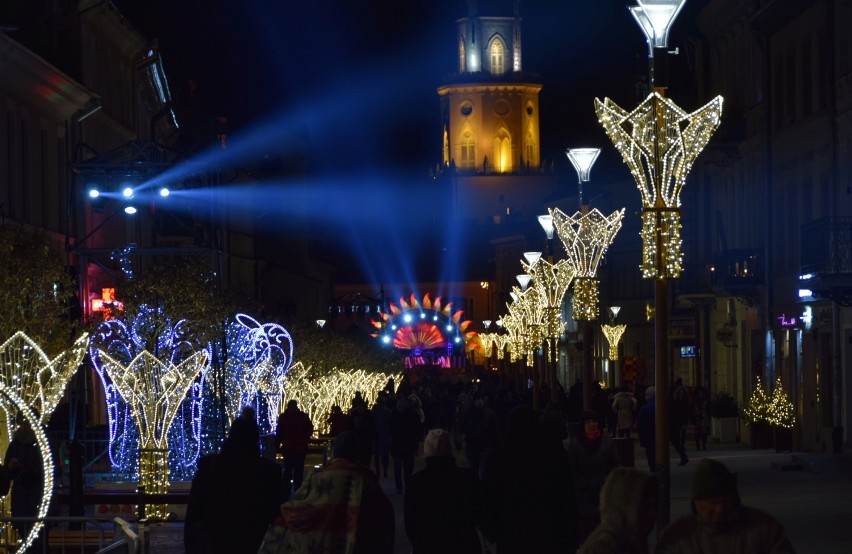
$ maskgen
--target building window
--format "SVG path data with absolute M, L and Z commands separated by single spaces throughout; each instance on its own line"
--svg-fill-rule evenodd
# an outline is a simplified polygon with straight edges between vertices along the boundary
M 460 162 L 459 167 L 464 168 L 471 168 L 475 167 L 475 142 L 473 134 L 470 129 L 465 129 L 462 133 L 460 144 Z
M 491 74 L 500 75 L 504 73 L 505 48 L 502 41 L 498 38 L 495 38 L 490 47 L 491 69 Z
M 503 173 L 512 171 L 512 150 L 511 137 L 505 128 L 501 128 L 498 132 L 495 138 L 494 156 L 495 162 L 495 167 L 498 172 Z

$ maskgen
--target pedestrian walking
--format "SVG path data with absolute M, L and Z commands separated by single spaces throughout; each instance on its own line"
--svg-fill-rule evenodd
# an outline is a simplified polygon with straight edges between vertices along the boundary
M 390 458 L 391 438 L 391 427 L 392 411 L 388 406 L 388 395 L 386 391 L 381 391 L 378 395 L 375 403 L 371 410 L 371 416 L 375 425 L 376 437 L 373 458 L 373 466 L 378 477 L 387 477 Z
M 465 433 L 465 454 L 470 468 L 477 476 L 481 475 L 481 469 L 485 459 L 498 444 L 500 436 L 499 424 L 496 416 L 488 405 L 487 398 L 484 394 L 478 393 L 475 397 L 473 405 L 468 415 Z
M 363 450 L 356 432 L 349 430 L 341 433 L 334 439 L 332 460 L 325 468 L 311 474 L 292 498 L 280 506 L 279 515 L 266 532 L 258 554 L 284 554 L 313 552 L 389 554 L 393 552 L 395 526 L 393 508 L 372 471 L 358 460 Z
M 184 545 L 187 554 L 253 554 L 257 552 L 268 526 L 273 520 L 286 496 L 279 466 L 275 462 L 260 457 L 259 432 L 252 412 L 235 419 L 219 453 L 201 458 L 198 463 L 198 469 L 192 481 L 184 526 Z
M 655 447 L 655 440 L 656 430 L 655 426 L 656 416 L 656 405 L 655 387 L 650 386 L 645 389 L 645 401 L 639 410 L 637 417 L 637 432 L 639 439 L 640 446 L 644 449 L 650 473 L 655 473 L 656 464 Z
M 577 523 L 579 540 L 583 541 L 600 522 L 599 499 L 602 488 L 611 470 L 618 466 L 618 455 L 612 440 L 601 428 L 599 415 L 591 410 L 583 413 L 584 432 L 580 435 L 568 439 L 566 449 L 571 467 L 577 504 Z
M 505 443 L 495 449 L 484 463 L 482 483 L 484 496 L 481 530 L 489 542 L 494 544 L 500 554 L 529 553 L 574 552 L 578 545 L 575 526 L 568 524 L 576 519 L 576 506 L 570 464 L 566 453 L 560 443 L 545 433 L 537 414 L 528 405 L 519 405 L 510 412 L 507 419 L 507 433 Z
M 376 447 L 377 437 L 376 425 L 371 413 L 366 402 L 358 391 L 353 401 L 351 409 L 348 415 L 349 427 L 348 429 L 354 432 L 358 437 L 361 450 L 359 460 L 365 467 L 370 467 L 371 461 Z
M 313 424 L 308 415 L 299 409 L 297 401 L 292 399 L 287 404 L 285 411 L 280 414 L 277 421 L 276 433 L 277 451 L 283 456 L 284 464 L 284 472 L 283 476 L 288 497 L 292 486 L 292 491 L 298 490 L 303 481 L 305 461 L 309 446 L 309 442 L 314 430 Z
M 679 377 L 675 382 L 671 391 L 669 401 L 669 431 L 671 443 L 680 457 L 679 465 L 682 466 L 688 464 L 689 460 L 685 450 L 685 428 L 689 421 L 691 413 L 688 391 Z
M 692 410 L 696 447 L 697 450 L 706 450 L 707 440 L 710 430 L 710 425 L 711 421 L 709 411 L 709 405 L 710 395 L 706 388 L 701 385 L 697 385 L 693 393 Z
M 724 552 L 782 554 L 792 554 L 794 550 L 787 536 L 784 526 L 771 515 L 763 511 L 743 505 L 739 495 L 737 478 L 723 463 L 711 458 L 704 458 L 697 464 L 692 481 L 692 499 L 693 513 L 679 518 L 664 529 L 659 538 L 657 552 L 661 554 L 690 554 Z
M 657 479 L 652 475 L 629 467 L 618 467 L 611 471 L 601 491 L 600 502 L 601 523 L 595 528 L 580 548 L 577 554 L 645 554 L 649 553 L 648 536 L 656 523 L 659 497 L 659 487 Z
M 481 514 L 481 494 L 479 481 L 470 469 L 457 467 L 453 453 L 451 435 L 443 429 L 432 429 L 425 437 L 424 444 L 425 468 L 410 477 L 405 491 L 404 504 L 405 531 L 413 548 L 413 554 L 479 554 L 481 549 L 476 520 Z
M 612 411 L 615 413 L 619 438 L 630 438 L 631 432 L 634 425 L 634 416 L 636 409 L 637 403 L 636 399 L 632 393 L 625 389 L 617 392 L 614 396 L 612 404 Z
M 21 421 L 14 433 L 4 456 L 4 464 L 8 471 L 8 476 L 11 480 L 11 516 L 17 518 L 34 518 L 38 516 L 38 507 L 42 500 L 43 467 L 42 456 L 36 443 L 36 437 L 31 425 L 27 420 Z M 22 541 L 26 539 L 35 522 L 32 521 L 17 521 L 12 524 L 19 534 Z M 43 541 L 44 530 L 42 529 L 30 545 L 33 552 L 40 551 L 44 548 Z
M 409 478 L 413 472 L 414 460 L 423 432 L 419 416 L 410 406 L 406 398 L 400 398 L 397 402 L 396 407 L 391 416 L 391 452 L 394 462 L 394 476 L 397 493 L 402 494 Z

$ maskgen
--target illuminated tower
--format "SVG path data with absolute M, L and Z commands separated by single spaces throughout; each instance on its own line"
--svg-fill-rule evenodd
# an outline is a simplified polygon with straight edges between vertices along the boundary
M 531 76 L 522 72 L 521 18 L 519 14 L 520 0 L 468 0 L 468 16 L 456 21 L 457 70 L 448 83 L 438 88 L 442 113 L 442 161 L 444 169 L 453 171 L 457 177 L 455 194 L 456 208 L 461 209 L 466 218 L 494 220 L 495 224 L 515 211 L 540 211 L 542 198 L 552 191 L 552 182 L 528 177 L 540 175 L 542 166 L 540 145 L 539 100 L 540 84 L 531 82 Z M 523 183 L 517 178 L 524 174 Z

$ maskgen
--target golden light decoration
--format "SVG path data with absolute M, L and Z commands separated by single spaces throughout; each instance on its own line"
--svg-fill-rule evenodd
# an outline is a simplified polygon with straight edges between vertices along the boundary
M 54 471 L 53 458 L 48 439 L 40 422 L 40 416 L 30 407 L 28 403 L 11 388 L 4 383 L 0 381 L 0 401 L 8 412 L 10 406 L 15 409 L 14 414 L 20 413 L 24 421 L 30 422 L 42 462 L 42 484 L 41 497 L 35 517 L 38 518 L 34 523 L 27 536 L 22 538 L 18 548 L 15 552 L 21 553 L 26 552 L 39 533 L 44 524 L 43 520 L 47 515 L 54 488 Z M 9 531 L 10 527 L 4 526 L 4 533 Z M 4 540 L 5 545 L 9 540 Z
M 50 359 L 35 341 L 19 330 L 0 346 L 0 382 L 14 392 L 38 414 L 40 423 L 45 426 L 64 393 L 65 388 L 79 366 L 86 352 L 89 336 L 86 332 L 78 338 L 69 349 Z M 7 431 L 11 436 L 11 427 L 14 417 L 6 417 Z M 4 410 L 9 414 L 8 406 L 3 405 Z
M 542 342 L 543 336 L 543 328 L 545 312 L 539 291 L 531 287 L 523 291 L 517 287 L 513 287 L 513 292 L 517 300 L 507 306 L 511 314 L 518 316 L 516 321 L 522 325 L 519 331 L 519 344 L 520 348 L 519 357 L 525 356 L 527 366 L 534 367 L 534 352 Z
M 671 278 L 679 276 L 682 270 L 682 257 L 680 231 L 680 194 L 693 163 L 720 124 L 723 98 L 719 95 L 701 108 L 690 114 L 657 92 L 653 92 L 631 112 L 622 109 L 608 98 L 595 100 L 595 109 L 599 120 L 633 176 L 640 191 L 643 207 L 642 223 L 643 255 L 641 269 L 644 278 Z
M 509 335 L 497 333 L 479 333 L 478 337 L 485 351 L 487 357 L 491 354 L 492 348 L 496 346 L 497 354 L 497 359 L 504 359 L 505 355 L 505 348 L 509 340 Z
M 144 488 L 147 493 L 158 494 L 168 492 L 169 485 L 168 464 L 168 435 L 169 429 L 182 402 L 197 376 L 203 372 L 209 363 L 209 356 L 207 350 L 198 350 L 177 365 L 167 360 L 163 360 L 144 350 L 135 357 L 126 366 L 100 349 L 99 354 L 101 366 L 106 372 L 118 392 L 128 405 L 139 433 L 139 486 Z M 146 514 L 155 519 L 164 519 L 167 515 L 166 505 L 152 505 Z
M 602 331 L 608 342 L 609 347 L 608 350 L 608 358 L 614 361 L 618 359 L 618 346 L 623 335 L 626 329 L 626 324 L 615 325 L 603 324 L 601 326 Z
M 600 261 L 621 227 L 625 209 L 617 210 L 607 217 L 597 208 L 584 213 L 578 211 L 571 217 L 557 208 L 549 209 L 556 232 L 563 244 L 568 260 L 575 270 L 574 283 L 574 320 L 593 320 L 598 318 L 599 308 L 596 274 Z
M 522 265 L 526 273 L 532 276 L 531 284 L 536 293 L 536 298 L 544 311 L 543 316 L 544 332 L 547 337 L 556 338 L 561 335 L 564 329 L 564 324 L 561 320 L 560 309 L 563 299 L 576 273 L 576 269 L 570 261 L 564 258 L 554 263 L 540 257 L 536 262 L 530 265 L 522 260 Z
M 516 308 L 511 305 L 507 305 L 510 312 L 502 317 L 503 327 L 507 332 L 506 339 L 506 346 L 509 353 L 511 362 L 517 362 L 526 351 L 523 342 L 523 321 L 520 313 L 513 313 Z
M 288 400 L 296 400 L 300 408 L 308 414 L 318 434 L 328 434 L 330 430 L 328 419 L 332 406 L 336 405 L 347 411 L 356 392 L 360 392 L 365 401 L 370 405 L 374 403 L 379 392 L 384 389 L 390 379 L 397 383 L 401 381 L 403 373 L 392 373 L 370 372 L 360 369 L 346 370 L 335 368 L 327 372 L 321 372 L 310 365 L 306 366 L 300 362 L 295 362 L 284 378 L 285 396 Z
M 780 377 L 777 377 L 770 403 L 768 417 L 770 424 L 779 427 L 790 428 L 794 427 L 796 421 L 794 407 L 787 394 L 784 388 Z

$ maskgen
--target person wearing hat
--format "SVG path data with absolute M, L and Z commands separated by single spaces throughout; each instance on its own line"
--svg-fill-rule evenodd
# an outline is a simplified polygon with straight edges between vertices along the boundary
M 587 410 L 582 415 L 583 432 L 569 439 L 566 448 L 571 468 L 577 502 L 578 539 L 582 542 L 600 522 L 599 501 L 601 490 L 611 470 L 618 466 L 618 457 L 614 444 L 608 434 L 604 433 L 601 428 L 599 415 L 595 411 Z
M 477 518 L 481 512 L 480 503 L 481 494 L 479 482 L 473 472 L 467 468 L 457 467 L 453 452 L 451 434 L 444 429 L 431 429 L 424 439 L 424 452 L 426 467 L 409 478 L 404 497 L 404 522 L 406 532 L 415 554 L 431 553 L 460 554 L 481 553 L 481 548 L 477 530 Z
M 309 441 L 314 431 L 314 427 L 310 418 L 307 414 L 299 409 L 297 401 L 292 398 L 287 404 L 286 410 L 280 414 L 277 421 L 276 434 L 277 450 L 284 457 L 284 480 L 289 495 L 291 482 L 293 491 L 298 490 L 303 481 L 305 460 L 308 451 Z
M 683 553 L 713 553 L 720 552 L 783 554 L 794 552 L 783 525 L 771 515 L 761 510 L 743 505 L 739 496 L 737 478 L 722 462 L 709 458 L 700 460 L 693 474 L 692 487 L 692 514 L 681 517 L 665 528 L 659 538 L 657 550 L 660 554 Z

